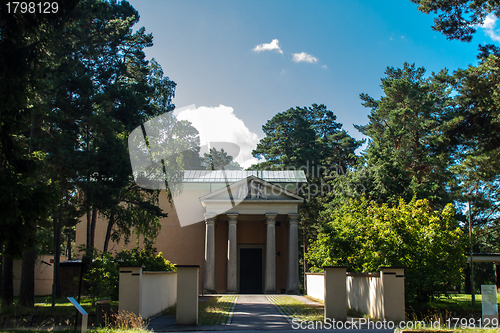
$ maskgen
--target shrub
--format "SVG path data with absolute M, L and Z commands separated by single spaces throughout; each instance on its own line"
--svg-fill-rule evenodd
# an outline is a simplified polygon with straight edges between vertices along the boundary
M 119 268 L 120 265 L 142 265 L 146 271 L 176 271 L 175 264 L 163 258 L 162 252 L 156 253 L 156 249 L 150 245 L 141 250 L 138 246 L 130 250 L 123 250 L 114 257 L 109 253 L 103 253 L 96 249 L 92 251 L 93 262 L 84 277 L 89 286 L 89 291 L 94 303 L 99 298 L 108 297 L 114 300 L 118 300 Z
M 379 266 L 405 266 L 405 287 L 407 300 L 428 301 L 435 292 L 443 292 L 461 282 L 462 267 L 465 263 L 465 240 L 457 222 L 454 218 L 455 213 L 451 204 L 440 211 L 433 211 L 427 200 L 413 200 L 407 204 L 401 199 L 398 205 L 391 207 L 385 204 L 381 205 L 362 199 L 348 202 L 338 209 L 331 207 L 322 212 L 322 216 L 327 222 L 315 241 L 311 245 L 306 255 L 306 259 L 315 271 L 319 271 L 323 266 L 336 265 L 345 265 L 352 272 L 364 272 L 377 271 Z

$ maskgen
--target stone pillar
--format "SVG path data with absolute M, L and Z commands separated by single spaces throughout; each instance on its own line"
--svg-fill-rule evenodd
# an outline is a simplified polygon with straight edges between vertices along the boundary
M 177 295 L 176 318 L 176 324 L 181 325 L 198 325 L 198 299 L 199 277 L 199 265 L 177 265 Z
M 495 262 L 494 265 L 495 272 L 495 276 L 496 286 L 497 290 L 500 289 L 500 264 L 497 262 Z
M 229 219 L 228 222 L 228 241 L 227 264 L 227 293 L 237 293 L 237 218 L 238 214 L 227 214 Z
M 119 269 L 119 311 L 127 311 L 136 314 L 137 316 L 142 315 L 142 296 L 141 292 L 142 274 L 143 270 L 142 265 L 136 265 L 134 266 L 121 266 Z
M 276 257 L 275 234 L 275 222 L 277 214 L 266 214 L 267 222 L 266 220 L 267 228 L 266 258 L 265 291 L 267 293 L 276 293 Z
M 383 299 L 384 319 L 396 322 L 403 321 L 405 320 L 405 297 L 404 274 L 404 267 L 380 267 L 380 278 L 382 283 Z
M 325 266 L 324 269 L 324 315 L 325 321 L 328 317 L 330 320 L 343 321 L 347 320 L 347 299 L 346 276 L 346 266 Z
M 205 261 L 204 284 L 204 288 L 206 293 L 216 293 L 215 282 L 215 222 L 216 216 L 209 214 L 205 214 L 206 229 L 205 242 Z
M 299 281 L 298 258 L 298 222 L 299 214 L 289 214 L 289 236 L 287 278 L 287 294 L 299 294 Z

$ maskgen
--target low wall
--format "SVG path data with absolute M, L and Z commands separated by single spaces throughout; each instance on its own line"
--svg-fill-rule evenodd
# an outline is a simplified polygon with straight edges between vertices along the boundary
M 52 294 L 53 274 L 53 263 L 54 255 L 42 255 L 37 258 L 34 271 L 34 281 L 35 285 L 34 294 L 36 296 L 44 296 Z M 14 296 L 19 296 L 20 290 L 20 284 L 22 269 L 22 260 L 14 260 L 13 265 L 13 280 Z M 66 260 L 66 256 L 61 256 L 60 261 Z
M 129 311 L 144 318 L 148 318 L 157 314 L 169 307 L 176 304 L 177 300 L 177 272 L 143 272 L 142 267 L 120 267 L 119 284 L 119 310 Z
M 347 304 L 349 308 L 357 310 L 374 318 L 384 318 L 384 311 L 383 292 L 382 285 L 379 273 L 347 273 L 346 281 L 347 285 Z
M 373 318 L 392 320 L 405 320 L 405 305 L 404 300 L 405 296 L 404 285 L 404 268 L 381 268 L 379 273 L 346 273 L 346 293 L 347 305 L 349 308 L 357 310 Z M 307 295 L 324 301 L 325 288 L 324 273 L 306 273 L 306 277 Z
M 177 272 L 143 272 L 143 276 L 141 288 L 142 308 L 141 316 L 144 318 L 148 318 L 159 313 L 167 308 L 176 304 L 177 298 Z
M 324 301 L 324 274 L 322 273 L 306 273 L 306 275 L 307 295 L 308 295 L 314 298 Z

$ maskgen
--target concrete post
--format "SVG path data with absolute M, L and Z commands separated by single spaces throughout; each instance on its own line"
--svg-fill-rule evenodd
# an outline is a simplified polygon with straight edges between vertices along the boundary
M 299 294 L 299 285 L 298 254 L 298 222 L 299 214 L 288 214 L 289 220 L 289 233 L 288 260 L 287 283 L 287 294 Z
M 131 312 L 139 316 L 140 314 L 142 317 L 142 298 L 141 291 L 142 273 L 143 269 L 142 266 L 123 266 L 119 268 L 119 311 L 126 311 Z
M 205 214 L 206 231 L 205 240 L 205 257 L 204 288 L 206 293 L 216 293 L 215 280 L 215 221 L 216 217 L 215 215 Z
M 267 228 L 266 258 L 265 291 L 267 293 L 276 293 L 276 258 L 275 235 L 275 222 L 277 214 L 266 214 L 267 222 L 266 220 Z
M 228 222 L 228 241 L 227 264 L 227 293 L 237 293 L 237 218 L 238 214 L 227 214 L 229 219 Z
M 500 289 L 500 266 L 499 264 L 495 262 L 494 264 L 495 274 L 495 278 L 496 286 L 497 290 Z
M 199 265 L 177 265 L 177 297 L 176 320 L 177 325 L 198 325 L 198 301 Z
M 343 321 L 347 320 L 347 301 L 346 278 L 346 266 L 324 266 L 324 281 L 325 285 L 324 290 L 324 318 L 330 318 L 330 320 Z
M 404 275 L 404 267 L 380 267 L 380 276 L 382 288 L 384 319 L 396 322 L 403 321 L 405 320 L 405 298 Z

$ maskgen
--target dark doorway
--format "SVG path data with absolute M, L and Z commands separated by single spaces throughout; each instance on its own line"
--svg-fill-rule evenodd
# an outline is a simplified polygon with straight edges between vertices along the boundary
M 258 248 L 241 248 L 240 251 L 240 293 L 245 294 L 258 294 L 263 292 L 262 283 L 262 249 Z

